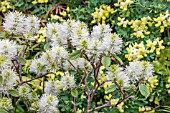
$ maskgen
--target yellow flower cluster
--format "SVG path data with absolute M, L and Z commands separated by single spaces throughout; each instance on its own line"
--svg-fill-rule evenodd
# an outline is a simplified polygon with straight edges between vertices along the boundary
M 123 108 L 124 102 L 122 102 L 118 105 L 117 106 L 117 110 L 118 108 L 119 112 L 124 112 L 124 109 Z M 111 102 L 111 105 L 117 104 L 119 100 L 120 99 L 111 99 L 110 104 Z
M 166 48 L 162 45 L 163 41 L 164 40 L 160 40 L 160 42 L 158 38 L 156 39 L 152 42 L 150 39 L 146 41 L 147 44 L 146 45 L 148 48 L 149 53 L 153 53 L 154 51 L 155 49 L 156 51 L 156 55 L 160 56 L 158 55 L 160 55 L 160 50 Z M 157 44 L 158 46 L 156 49 Z M 149 49 L 150 49 L 150 50 L 149 51 Z
M 170 77 L 169 75 L 167 83 L 168 82 L 166 85 L 167 90 L 168 88 L 168 94 L 170 94 Z
M 125 59 L 126 58 L 130 61 L 137 59 L 141 59 L 145 56 L 146 58 L 147 54 L 147 48 L 146 50 L 144 43 L 143 45 L 143 41 L 139 44 L 135 43 L 132 47 L 132 45 L 128 45 L 130 46 L 126 48 L 126 49 L 128 53 L 128 54 L 125 55 Z
M 128 24 L 132 26 L 130 26 L 134 31 L 133 35 L 137 37 L 143 38 L 146 36 L 144 35 L 149 35 L 150 33 L 148 30 L 148 26 L 152 26 L 152 22 L 151 21 L 152 19 L 148 16 L 149 17 L 144 17 L 138 20 L 131 20 Z
M 149 106 L 145 106 L 137 108 L 139 109 L 139 112 L 146 113 L 154 113 L 155 112 L 154 108 L 152 111 L 152 108 Z M 144 112 L 145 111 L 147 112 Z
M 154 77 L 150 77 L 148 80 L 149 84 L 148 82 L 147 87 L 150 91 L 151 93 L 155 87 L 156 89 L 156 87 L 158 84 L 158 78 L 157 80 L 158 76 L 152 76 Z
M 46 32 L 46 27 L 41 27 L 41 29 L 40 29 L 35 37 L 37 39 L 37 43 L 45 42 Z
M 164 32 L 164 29 L 169 26 L 170 26 L 170 19 L 169 14 L 170 16 L 169 11 L 166 11 L 165 14 L 160 14 L 160 16 L 156 18 L 154 18 L 155 23 L 156 21 L 155 27 L 160 27 L 160 32 Z
M 95 8 L 95 12 L 93 14 L 92 12 L 93 20 L 91 23 L 93 24 L 102 22 L 104 25 L 106 22 L 106 20 L 109 16 L 109 14 L 113 14 L 115 12 L 113 8 L 112 8 L 108 5 L 101 5 L 100 8 Z
M 32 4 L 43 3 L 48 3 L 48 0 L 36 0 L 32 1 Z
M 61 17 L 60 16 L 51 14 L 51 20 L 60 21 L 61 22 L 65 20 Z
M 162 45 L 163 41 L 164 40 L 160 40 L 160 42 L 158 38 L 156 39 L 152 42 L 150 39 L 146 41 L 146 46 L 142 40 L 142 42 L 138 44 L 135 42 L 136 43 L 132 46 L 133 45 L 128 45 L 130 46 L 126 48 L 127 51 L 129 53 L 125 55 L 125 59 L 126 58 L 130 61 L 137 59 L 141 59 L 147 56 L 147 54 L 152 53 L 154 53 L 156 49 L 156 55 L 159 56 L 160 54 L 160 50 L 166 48 Z
M 124 109 L 122 108 L 124 104 L 124 102 L 121 102 L 117 107 L 117 108 L 119 111 L 120 112 L 124 112 Z
M 114 6 L 117 6 L 118 8 L 118 6 L 125 11 L 127 10 L 127 8 L 129 5 L 134 3 L 134 1 L 132 0 L 118 0 L 118 3 L 115 3 Z
M 15 6 L 11 6 L 9 0 L 5 0 L 1 2 L 0 3 L 0 11 L 5 12 L 9 9 L 15 8 L 13 7 Z
M 126 28 L 128 23 L 129 23 L 129 20 L 125 20 L 125 18 L 118 17 L 118 21 L 120 21 L 116 24 L 119 26 L 122 26 Z

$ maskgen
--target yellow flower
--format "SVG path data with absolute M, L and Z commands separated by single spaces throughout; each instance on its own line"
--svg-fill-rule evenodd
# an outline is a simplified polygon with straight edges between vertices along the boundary
M 68 12 L 70 12 L 70 7 L 67 7 L 66 10 Z
M 145 108 L 144 107 L 140 107 L 139 106 L 138 111 L 141 112 L 145 111 Z
M 101 98 L 99 102 L 97 102 L 97 105 L 101 105 L 102 104 L 102 100 Z
M 164 26 L 160 26 L 161 29 L 160 30 L 161 33 L 164 32 Z
M 154 101 L 155 104 L 160 105 L 158 97 L 156 97 Z
M 119 100 L 120 99 L 111 99 L 110 104 L 111 102 L 111 106 L 112 105 L 116 104 Z
M 123 108 L 122 107 L 124 104 L 124 102 L 121 102 L 117 107 L 120 112 L 124 112 Z
M 37 4 L 37 1 L 32 1 L 32 4 L 35 4 L 33 5 Z
M 151 102 L 153 102 L 154 97 L 153 96 L 148 100 Z

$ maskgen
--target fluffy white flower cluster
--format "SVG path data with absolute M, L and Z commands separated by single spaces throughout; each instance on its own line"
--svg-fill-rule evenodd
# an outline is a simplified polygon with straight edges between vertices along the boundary
M 10 98 L 4 97 L 0 99 L 0 109 L 11 110 L 13 108 L 12 104 L 12 100 Z
M 68 57 L 68 52 L 62 47 L 54 46 L 50 49 L 52 50 L 48 50 L 41 55 L 40 58 L 35 58 L 34 61 L 33 59 L 31 64 L 30 67 L 30 71 L 33 72 L 34 72 L 39 75 L 39 74 L 43 74 L 49 71 L 54 72 L 56 72 L 56 70 L 60 69 L 58 68 L 62 66 L 62 60 L 67 59 Z
M 73 20 L 69 20 L 67 21 L 63 21 L 65 22 L 58 24 L 60 23 L 51 23 L 47 24 L 47 38 L 53 41 L 53 45 L 57 45 L 67 47 L 66 45 L 67 45 L 69 41 L 70 41 L 73 46 L 80 46 L 80 40 L 83 39 L 87 39 L 89 37 L 89 33 L 87 27 L 88 26 L 83 23 L 78 21 L 78 22 Z
M 12 65 L 12 60 L 16 55 L 17 57 L 18 51 L 18 49 L 21 47 L 17 45 L 14 41 L 4 40 L 0 40 L 0 76 L 2 79 L 2 83 L 0 85 L 0 92 L 7 93 L 8 90 L 13 89 L 14 86 L 16 85 L 17 75 L 12 69 L 13 63 Z
M 31 104 L 33 105 L 31 105 L 32 107 L 30 108 L 37 111 L 37 113 L 56 113 L 58 110 L 57 106 L 59 101 L 58 102 L 58 98 L 57 97 L 50 94 L 49 95 L 45 94 L 43 94 L 43 96 L 37 101 Z
M 113 81 L 114 83 L 115 81 L 121 86 L 126 87 L 130 86 L 130 83 L 135 83 L 141 79 L 147 80 L 148 78 L 153 77 L 154 68 L 153 65 L 148 62 L 144 61 L 132 61 L 134 62 L 130 62 L 129 65 L 128 65 L 124 68 L 121 67 L 117 65 L 113 65 L 108 69 L 108 73 L 107 73 L 109 77 L 108 79 Z
M 63 88 L 68 89 L 69 88 L 73 88 L 75 84 L 74 76 L 73 75 L 65 74 L 65 75 L 61 77 L 60 84 Z
M 33 15 L 28 15 L 27 17 L 23 14 L 20 12 L 14 11 L 16 12 L 9 12 L 5 17 L 5 23 L 3 25 L 6 31 L 9 31 L 10 33 L 17 34 L 21 34 L 25 35 L 26 39 L 27 38 L 32 38 L 32 35 L 36 33 L 37 32 L 38 32 L 40 25 L 40 20 L 38 19 L 39 18 Z M 31 37 L 30 36 L 31 34 Z
M 127 87 L 130 86 L 130 80 L 123 68 L 117 65 L 111 65 L 109 69 L 107 75 L 108 73 L 109 78 L 108 76 L 108 79 L 114 82 L 116 81 L 119 85 L 123 87 Z
M 120 53 L 122 45 L 122 39 L 116 33 L 112 33 L 111 34 L 112 30 L 109 25 L 97 24 L 99 25 L 94 26 L 92 31 L 90 33 L 89 31 L 86 24 L 83 23 L 78 21 L 70 20 L 68 20 L 64 22 L 59 24 L 60 23 L 51 23 L 47 24 L 47 38 L 51 40 L 52 40 L 52 45 L 56 45 L 66 47 L 73 47 L 77 49 L 78 50 L 83 49 L 85 52 L 89 57 L 93 57 L 93 59 L 99 58 L 100 55 L 107 55 L 111 54 Z
M 129 77 L 130 77 L 130 80 L 134 82 L 138 81 L 143 78 L 143 79 L 147 80 L 148 78 L 153 77 L 154 68 L 153 65 L 148 62 L 144 61 L 132 61 L 134 62 L 130 62 L 128 67 L 127 65 L 126 68 L 126 72 Z
M 21 85 L 23 86 L 19 86 L 18 91 L 20 96 L 25 97 L 27 97 L 31 91 L 31 87 L 30 89 L 29 85 Z
M 59 86 L 61 85 L 55 81 L 49 80 L 51 81 L 46 82 L 44 91 L 46 95 L 47 94 L 50 94 L 55 95 L 59 93 L 60 91 Z
M 16 84 L 17 78 L 16 72 L 12 71 L 14 70 L 9 69 L 5 69 L 1 71 L 3 72 L 0 73 L 0 77 L 2 77 L 2 80 L 0 86 L 0 94 L 2 92 L 8 94 L 7 90 L 8 92 L 8 90 L 13 89 Z
M 10 68 L 12 64 L 11 59 L 12 61 L 12 57 L 13 59 L 17 54 L 17 52 L 20 46 L 17 45 L 14 41 L 4 40 L 0 40 L 0 68 L 1 72 L 3 69 Z

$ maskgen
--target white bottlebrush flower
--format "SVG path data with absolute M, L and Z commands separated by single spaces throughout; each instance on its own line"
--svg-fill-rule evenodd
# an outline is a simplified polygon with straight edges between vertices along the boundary
M 45 62 L 44 59 L 40 58 L 35 58 L 37 59 L 33 59 L 30 66 L 30 72 L 34 72 L 39 75 L 39 74 L 43 74 L 47 72 L 46 66 L 47 64 L 46 60 Z
M 14 70 L 8 69 L 4 69 L 3 71 L 2 69 L 0 76 L 2 77 L 2 81 L 0 85 L 0 92 L 7 93 L 8 90 L 13 89 L 17 82 L 17 77 L 16 72 L 12 71 Z
M 95 26 L 94 25 L 92 32 L 91 33 L 91 37 L 94 39 L 99 40 L 103 40 L 103 38 L 106 38 L 111 36 L 111 32 L 112 30 L 109 25 L 99 24 Z
M 56 59 L 67 59 L 68 57 L 68 53 L 63 47 L 53 46 L 51 50 L 52 56 L 53 57 Z
M 86 51 L 89 56 L 90 53 L 93 57 L 93 55 L 97 58 L 102 55 L 105 54 L 103 55 L 108 55 L 109 53 L 113 54 L 117 53 L 121 53 L 120 52 L 122 45 L 122 40 L 116 33 L 112 34 L 111 31 L 112 31 L 109 25 L 103 25 L 99 24 L 96 26 L 94 26 L 92 31 L 91 34 L 90 40 L 88 44 L 88 49 Z
M 51 23 L 47 24 L 47 26 L 46 35 L 48 39 L 52 40 L 52 45 L 57 46 L 66 46 L 67 42 L 67 41 L 71 35 L 70 36 L 71 30 L 71 29 L 66 20 L 65 22 L 58 24 L 60 23 Z
M 20 96 L 27 97 L 31 91 L 31 88 L 27 85 L 23 85 L 18 87 L 18 91 Z
M 114 82 L 116 82 L 121 86 L 126 87 L 130 86 L 130 80 L 123 68 L 117 65 L 114 65 L 110 66 L 110 67 L 108 71 L 108 79 Z
M 4 22 L 3 26 L 7 32 L 8 30 L 9 32 L 14 34 L 23 33 L 24 31 L 24 24 L 23 24 L 25 21 L 25 16 L 20 12 L 14 11 L 16 12 L 10 12 L 6 15 L 4 20 L 6 21 Z
M 127 65 L 126 68 L 126 72 L 129 77 L 133 83 L 134 82 L 139 81 L 139 80 L 143 74 L 143 63 L 140 61 L 132 61 L 134 62 L 130 62 L 128 67 Z
M 29 15 L 29 16 L 25 18 L 24 27 L 26 33 L 30 33 L 33 34 L 37 33 L 40 28 L 40 20 L 38 19 L 39 18 L 33 15 Z
M 47 71 L 48 70 L 55 72 L 59 69 L 58 68 L 62 66 L 62 64 L 63 60 L 68 58 L 68 53 L 63 47 L 53 46 L 52 49 L 48 50 L 47 51 L 42 53 L 42 55 L 40 59 L 42 59 L 44 63 L 44 65 Z
M 4 55 L 2 54 L 0 54 L 0 71 L 4 70 L 5 69 L 10 68 L 12 65 L 11 59 L 10 59 Z
M 59 101 L 58 102 L 58 98 L 57 97 L 50 94 L 49 95 L 47 94 L 43 94 L 43 95 L 38 102 L 39 109 L 36 111 L 39 113 L 56 113 L 58 110 L 57 106 Z
M 122 46 L 123 42 L 122 38 L 119 38 L 121 37 L 117 34 L 116 33 L 112 34 L 112 38 L 111 36 L 112 39 L 110 53 L 112 54 L 116 53 L 120 53 Z
M 78 47 L 76 46 L 81 46 L 82 43 L 81 42 L 80 44 L 81 40 L 88 39 L 89 37 L 89 32 L 87 28 L 87 25 L 85 23 L 77 21 L 78 22 L 74 22 L 74 24 L 70 24 L 73 26 L 71 26 L 72 30 L 71 28 L 71 35 L 70 33 L 71 37 L 71 43 L 72 45 Z
M 33 101 L 31 102 L 39 100 L 39 95 L 37 95 L 37 93 L 33 91 L 34 92 L 32 92 L 27 95 L 27 99 L 28 97 L 29 101 Z
M 141 79 L 146 79 L 146 80 L 150 77 L 154 76 L 152 75 L 154 71 L 153 70 L 153 64 L 152 66 L 149 62 L 143 61 L 132 61 L 134 62 L 130 62 L 128 67 L 127 65 L 126 68 L 126 72 L 129 77 L 132 81 L 133 82 L 139 81 Z
M 11 58 L 17 55 L 18 48 L 21 47 L 15 43 L 17 42 L 6 40 L 0 40 L 0 54 L 2 54 L 9 58 Z
M 11 110 L 13 108 L 12 104 L 12 100 L 10 98 L 4 97 L 0 99 L 0 109 Z
M 60 60 L 55 58 L 57 57 L 52 55 L 52 51 L 50 50 L 45 51 L 47 52 L 43 52 L 41 57 L 39 58 L 42 59 L 43 59 L 44 63 L 44 67 L 42 68 L 46 69 L 43 71 L 47 71 L 48 70 L 52 72 L 56 72 L 57 69 L 58 71 L 58 64 Z
M 74 76 L 72 75 L 67 74 L 63 76 L 62 76 L 60 81 L 60 85 L 64 88 L 66 89 L 74 87 L 75 83 Z
M 143 62 L 144 72 L 143 76 L 144 74 L 144 79 L 146 79 L 146 80 L 151 77 L 153 77 L 154 70 L 154 66 L 148 62 L 144 61 Z
M 46 95 L 47 94 L 56 95 L 60 92 L 59 85 L 56 81 L 51 81 L 51 80 L 47 82 L 46 82 L 44 91 Z

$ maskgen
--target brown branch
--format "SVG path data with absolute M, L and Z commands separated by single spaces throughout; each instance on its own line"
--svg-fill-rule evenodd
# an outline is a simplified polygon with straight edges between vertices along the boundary
M 76 99 L 74 97 L 73 99 L 74 111 L 74 113 L 76 113 Z
M 135 94 L 139 87 L 139 83 L 135 90 L 133 90 L 130 94 L 126 96 L 121 100 L 120 100 L 115 104 L 111 105 L 110 101 L 111 99 L 110 97 L 110 99 L 107 103 L 97 107 L 95 107 L 91 109 L 86 111 L 86 113 L 90 113 L 96 110 L 97 110 L 107 107 L 111 107 L 111 106 L 115 107 L 121 103 L 129 98 L 134 94 Z
M 52 72 L 48 72 L 50 73 L 46 73 L 36 77 L 29 80 L 23 81 L 19 84 L 16 86 L 19 86 L 23 84 L 27 83 L 40 78 L 44 77 L 49 74 L 55 74 Z
M 116 81 L 114 82 L 115 84 L 118 88 L 121 94 L 122 98 L 123 99 L 124 99 L 126 95 L 122 89 L 121 88 Z
M 22 53 L 22 57 L 24 57 L 24 55 L 25 55 L 29 45 L 28 40 L 26 40 L 26 46 Z
M 22 79 L 22 66 L 19 60 L 18 61 L 18 57 L 14 58 L 16 59 L 12 59 L 12 63 L 13 63 L 16 70 L 16 71 L 19 75 L 20 82 L 24 81 Z M 16 68 L 14 61 L 16 61 L 18 66 Z

